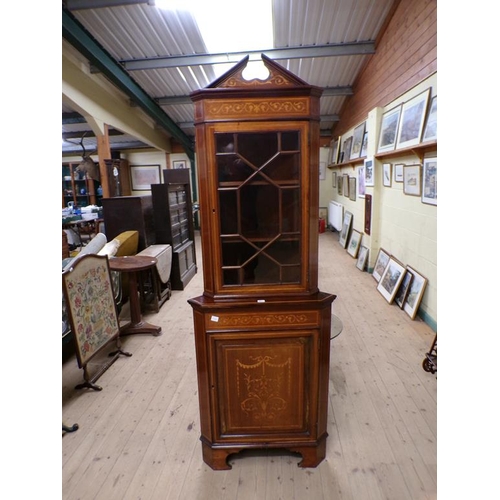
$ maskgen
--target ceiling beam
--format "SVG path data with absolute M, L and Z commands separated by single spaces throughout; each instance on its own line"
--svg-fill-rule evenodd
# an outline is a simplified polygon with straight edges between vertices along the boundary
M 66 8 L 71 11 L 88 9 L 105 8 L 137 4 L 155 4 L 150 0 L 66 0 Z
M 366 42 L 360 42 L 307 46 L 288 47 L 284 48 L 243 52 L 236 52 L 205 54 L 197 54 L 177 56 L 167 56 L 152 58 L 147 58 L 119 61 L 127 71 L 180 67 L 187 66 L 238 63 L 248 55 L 250 61 L 261 61 L 261 53 L 274 60 L 309 58 L 340 56 L 365 55 L 375 53 L 375 44 L 372 40 Z
M 182 145 L 188 157 L 194 158 L 194 147 L 192 139 L 183 132 L 177 125 L 145 91 L 134 81 L 117 61 L 99 45 L 96 41 L 74 17 L 63 7 L 62 12 L 62 36 L 83 55 L 117 87 L 140 106 L 142 110 L 152 118 L 174 138 Z

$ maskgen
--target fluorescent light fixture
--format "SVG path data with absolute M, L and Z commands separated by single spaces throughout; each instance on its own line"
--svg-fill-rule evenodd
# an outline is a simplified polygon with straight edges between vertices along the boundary
M 271 49 L 273 45 L 272 0 L 253 0 L 244 6 L 236 0 L 155 0 L 155 5 L 159 8 L 167 10 L 189 11 L 196 20 L 208 53 L 242 52 Z M 269 73 L 262 62 L 252 62 L 247 65 L 244 77 L 248 79 L 255 78 L 265 79 Z M 218 64 L 213 66 L 217 78 L 233 66 L 233 64 Z

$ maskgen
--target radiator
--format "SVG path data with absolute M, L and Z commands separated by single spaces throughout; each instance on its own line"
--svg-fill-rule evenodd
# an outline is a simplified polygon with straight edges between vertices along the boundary
M 331 200 L 328 207 L 328 225 L 332 230 L 334 229 L 340 232 L 342 228 L 343 220 L 343 205 L 335 201 Z

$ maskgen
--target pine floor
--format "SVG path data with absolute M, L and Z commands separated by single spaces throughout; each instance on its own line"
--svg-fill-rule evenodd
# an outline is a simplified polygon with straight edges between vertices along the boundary
M 202 294 L 201 252 L 197 236 L 198 273 L 184 291 L 175 291 L 158 313 L 146 315 L 147 320 L 162 327 L 162 336 L 131 336 L 123 339 L 123 348 L 134 355 L 129 358 L 122 357 L 98 380 L 103 391 L 75 390 L 74 386 L 83 379 L 73 354 L 62 358 L 62 419 L 67 424 L 79 423 L 79 431 L 62 435 L 62 499 L 67 500 L 126 500 L 130 499 L 153 500 L 303 500 L 308 498 L 316 500 L 431 500 L 437 498 L 437 376 L 422 370 L 422 362 L 432 343 L 434 332 L 421 320 L 412 320 L 397 305 L 389 305 L 378 291 L 371 275 L 356 268 L 354 259 L 339 245 L 337 233 L 320 233 L 319 289 L 338 295 L 332 310 L 344 323 L 343 333 L 332 342 L 329 399 L 329 417 L 326 459 L 316 468 L 302 469 L 297 466 L 301 456 L 282 451 L 251 451 L 230 456 L 231 471 L 213 471 L 202 460 L 199 425 L 195 355 L 191 308 L 186 299 Z

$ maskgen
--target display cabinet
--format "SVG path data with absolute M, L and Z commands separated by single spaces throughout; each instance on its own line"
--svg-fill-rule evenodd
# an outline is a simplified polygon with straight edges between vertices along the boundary
M 73 202 L 73 206 L 83 207 L 89 205 L 100 205 L 100 196 L 97 194 L 99 185 L 96 181 L 88 178 L 84 172 L 77 172 L 76 169 L 79 163 L 62 163 L 62 208 L 67 207 L 69 202 Z
M 215 470 L 229 468 L 227 455 L 249 448 L 283 448 L 302 454 L 301 467 L 314 467 L 324 459 L 326 451 L 331 309 L 335 295 L 318 291 L 319 101 L 322 90 L 303 81 L 267 57 L 261 56 L 270 74 L 266 80 L 246 80 L 243 75 L 248 57 L 208 87 L 190 94 L 194 101 L 204 287 L 204 295 L 188 300 L 193 309 L 199 393 L 202 451 L 205 462 Z
M 163 169 L 164 183 L 151 185 L 156 241 L 160 244 L 170 244 L 172 248 L 172 261 L 171 278 L 172 290 L 183 290 L 197 272 L 193 217 L 189 169 Z

